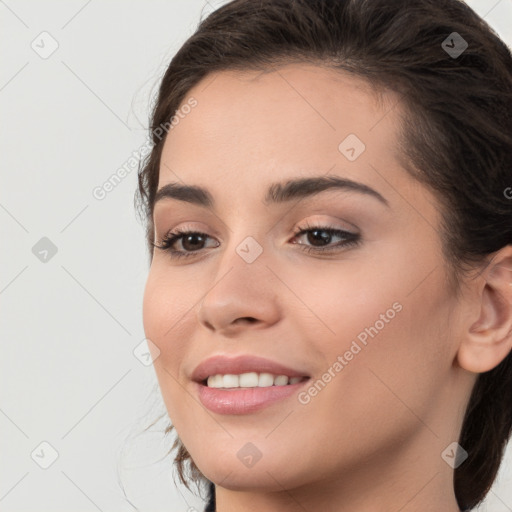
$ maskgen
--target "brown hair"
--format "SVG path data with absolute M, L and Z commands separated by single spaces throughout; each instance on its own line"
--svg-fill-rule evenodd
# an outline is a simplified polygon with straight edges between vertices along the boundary
M 456 283 L 472 265 L 483 266 L 490 254 L 512 243 L 512 201 L 505 192 L 512 184 L 512 54 L 491 27 L 463 2 L 458 0 L 233 0 L 209 15 L 173 58 L 163 78 L 151 120 L 153 148 L 139 172 L 138 205 L 147 224 L 147 244 L 152 258 L 153 242 L 153 205 L 159 177 L 160 158 L 164 141 L 161 128 L 173 118 L 192 87 L 212 72 L 224 70 L 271 70 L 274 65 L 296 62 L 309 62 L 362 77 L 371 84 L 397 92 L 405 109 L 399 139 L 400 159 L 409 173 L 436 193 L 443 206 L 443 220 L 440 234 L 448 263 L 453 266 Z M 468 457 L 454 472 L 454 491 L 461 509 L 472 508 L 484 499 L 497 474 L 512 427 L 512 357 L 510 353 L 497 367 L 478 376 L 464 417 L 459 443 L 468 453 Z M 171 450 L 177 449 L 175 462 L 181 482 L 209 483 L 192 460 L 181 440 L 177 437 Z M 443 41 L 454 47 L 455 32 L 469 45 L 460 55 L 449 54 Z

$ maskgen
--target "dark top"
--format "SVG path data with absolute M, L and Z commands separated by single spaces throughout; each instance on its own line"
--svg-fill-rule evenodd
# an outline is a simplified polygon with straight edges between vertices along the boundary
M 216 510 L 215 489 L 215 485 L 211 482 L 210 481 L 209 488 L 209 499 L 205 509 L 204 508 L 204 512 L 215 512 Z

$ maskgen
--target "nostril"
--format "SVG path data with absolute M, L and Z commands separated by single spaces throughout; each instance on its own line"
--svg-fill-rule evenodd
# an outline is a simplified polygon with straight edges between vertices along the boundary
M 251 324 L 257 322 L 258 320 L 253 317 L 242 317 L 238 319 L 237 318 L 236 322 L 250 323 Z

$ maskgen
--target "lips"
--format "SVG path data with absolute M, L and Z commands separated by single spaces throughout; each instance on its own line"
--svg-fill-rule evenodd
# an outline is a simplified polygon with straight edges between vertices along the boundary
M 270 373 L 276 375 L 285 375 L 289 377 L 310 377 L 307 373 L 298 369 L 294 369 L 277 362 L 257 356 L 247 355 L 241 355 L 233 357 L 229 357 L 221 355 L 215 355 L 201 362 L 194 370 L 191 376 L 192 380 L 198 383 L 204 383 L 209 376 L 221 374 L 225 375 L 230 374 L 238 375 L 251 372 L 262 373 Z

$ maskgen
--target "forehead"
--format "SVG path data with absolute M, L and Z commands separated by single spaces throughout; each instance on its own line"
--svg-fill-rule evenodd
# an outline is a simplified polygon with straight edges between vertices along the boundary
M 282 66 L 265 71 L 222 71 L 208 75 L 187 94 L 182 105 L 194 97 L 197 105 L 180 116 L 180 120 L 169 132 L 163 148 L 159 182 L 159 187 L 171 181 L 183 180 L 189 183 L 209 183 L 213 189 L 225 180 L 242 180 L 249 187 L 276 180 L 276 172 L 280 177 L 326 173 L 335 168 L 345 176 L 353 178 L 376 175 L 368 166 L 369 162 L 397 166 L 394 156 L 400 108 L 393 92 L 373 89 L 365 80 L 346 73 L 315 65 L 299 63 Z M 365 149 L 355 161 L 349 161 L 339 148 L 347 140 L 360 140 Z

